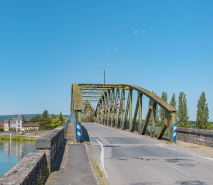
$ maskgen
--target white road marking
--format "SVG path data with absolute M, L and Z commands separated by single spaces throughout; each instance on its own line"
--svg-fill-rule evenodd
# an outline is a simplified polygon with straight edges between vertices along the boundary
M 203 158 L 208 160 L 213 161 L 213 159 L 212 158 L 204 157 L 191 153 L 187 153 L 189 154 L 197 157 Z
M 159 144 L 155 144 L 157 145 L 161 147 L 162 147 L 172 150 L 177 150 L 172 148 L 170 148 Z
M 193 177 L 191 175 L 185 172 L 174 167 L 166 163 L 165 164 L 173 168 L 182 173 L 183 173 L 188 176 Z
M 101 153 L 100 157 L 102 170 L 104 173 L 107 178 L 108 176 L 108 175 L 105 168 L 104 163 L 104 148 L 101 142 L 92 135 L 91 136 L 95 138 L 101 147 Z

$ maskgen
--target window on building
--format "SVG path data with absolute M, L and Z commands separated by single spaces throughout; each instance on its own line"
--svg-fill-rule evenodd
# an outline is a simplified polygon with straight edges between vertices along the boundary
M 20 127 L 20 124 L 18 124 L 18 127 Z
M 17 122 L 20 123 L 20 121 Z

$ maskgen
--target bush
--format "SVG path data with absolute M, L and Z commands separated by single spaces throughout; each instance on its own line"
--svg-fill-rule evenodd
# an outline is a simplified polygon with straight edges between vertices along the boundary
M 4 128 L 2 127 L 0 127 L 0 132 L 3 132 L 4 130 Z

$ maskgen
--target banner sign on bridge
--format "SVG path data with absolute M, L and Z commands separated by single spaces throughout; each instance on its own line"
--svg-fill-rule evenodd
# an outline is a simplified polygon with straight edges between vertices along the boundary
M 107 109 L 109 112 L 110 108 L 109 103 L 107 103 Z
M 118 109 L 119 107 L 119 100 L 118 99 L 116 104 Z

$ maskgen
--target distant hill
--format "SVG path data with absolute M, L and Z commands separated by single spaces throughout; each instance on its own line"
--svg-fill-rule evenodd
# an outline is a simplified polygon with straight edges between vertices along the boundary
M 16 115 L 0 115 L 0 122 L 4 122 L 4 119 L 5 121 L 7 117 L 7 119 L 12 118 L 17 118 L 18 116 L 18 114 L 14 114 Z M 38 115 L 43 115 L 41 114 L 23 114 L 24 118 L 28 120 L 29 118 L 34 117 Z M 68 117 L 70 116 L 68 115 L 63 115 L 63 117 L 67 118 Z M 57 115 L 58 117 L 58 114 Z

